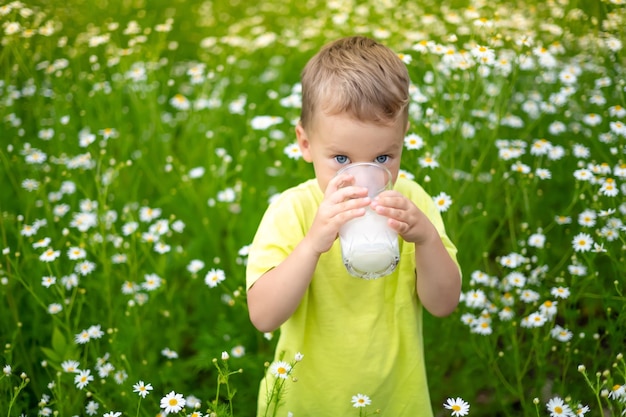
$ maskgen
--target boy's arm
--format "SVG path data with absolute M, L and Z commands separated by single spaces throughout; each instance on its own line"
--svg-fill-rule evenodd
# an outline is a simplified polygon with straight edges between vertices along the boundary
M 367 188 L 351 186 L 338 188 L 338 184 L 344 184 L 349 180 L 348 176 L 340 176 L 332 179 L 327 186 L 324 198 L 318 209 L 312 224 L 304 238 L 280 264 L 264 273 L 249 289 L 247 294 L 249 314 L 252 323 L 259 330 L 264 332 L 273 331 L 282 325 L 296 310 L 310 283 L 320 256 L 331 248 L 338 235 L 339 228 L 348 221 L 365 214 L 365 209 L 371 202 L 367 196 Z
M 306 236 L 285 260 L 259 278 L 249 290 L 247 296 L 250 318 L 254 326 L 260 331 L 267 332 L 275 330 L 294 313 L 310 283 L 320 255 L 314 251 Z
M 432 230 L 424 241 L 415 244 L 415 250 L 417 281 L 416 286 L 419 298 L 426 309 L 435 316 L 443 317 L 452 313 L 457 306 L 460 298 L 461 286 L 461 280 L 459 268 L 446 249 L 436 229 L 424 215 L 428 225 L 423 226 Z
M 389 218 L 389 225 L 401 235 L 405 241 L 415 243 L 416 278 L 416 289 L 422 305 L 434 316 L 442 317 L 451 314 L 459 303 L 461 289 L 461 280 L 459 268 L 446 249 L 436 228 L 426 215 L 410 200 L 397 191 L 388 191 L 381 195 L 372 205 L 378 213 Z

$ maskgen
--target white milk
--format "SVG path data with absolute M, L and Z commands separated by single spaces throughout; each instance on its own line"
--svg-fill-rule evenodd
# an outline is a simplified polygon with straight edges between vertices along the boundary
M 395 269 L 399 259 L 399 253 L 397 233 L 387 226 L 387 218 L 379 215 L 368 208 L 364 216 L 351 220 L 342 227 L 339 232 L 344 264 L 351 274 L 362 278 L 371 279 L 381 277 L 390 273 Z

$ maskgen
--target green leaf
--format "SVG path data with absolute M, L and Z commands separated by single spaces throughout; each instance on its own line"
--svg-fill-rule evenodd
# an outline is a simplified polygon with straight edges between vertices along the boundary
M 54 327 L 52 335 L 52 348 L 61 358 L 67 349 L 67 341 L 61 331 L 58 327 Z
M 57 364 L 62 362 L 62 357 L 54 350 L 49 348 L 43 347 L 41 347 L 41 349 L 44 354 L 49 361 L 54 363 Z

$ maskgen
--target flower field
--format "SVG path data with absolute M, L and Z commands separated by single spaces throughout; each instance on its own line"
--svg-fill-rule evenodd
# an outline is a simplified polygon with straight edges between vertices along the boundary
M 276 394 L 297 382 L 299 361 L 307 361 L 306 353 L 271 364 L 276 334 L 260 334 L 249 322 L 245 293 L 246 251 L 268 202 L 283 190 L 313 176 L 312 167 L 301 159 L 293 131 L 300 112 L 299 71 L 320 46 L 337 37 L 359 34 L 375 38 L 398 52 L 412 77 L 409 133 L 406 137 L 401 174 L 422 184 L 440 208 L 463 271 L 463 293 L 458 309 L 447 318 L 425 317 L 425 351 L 432 404 L 436 416 L 626 416 L 626 81 L 626 1 L 618 0 L 483 1 L 479 0 L 263 1 L 101 1 L 12 1 L 0 7 L 0 416 L 254 416 L 258 385 L 265 371 L 281 376 Z M 382 414 L 374 392 L 345 392 L 346 403 L 355 405 L 354 416 Z

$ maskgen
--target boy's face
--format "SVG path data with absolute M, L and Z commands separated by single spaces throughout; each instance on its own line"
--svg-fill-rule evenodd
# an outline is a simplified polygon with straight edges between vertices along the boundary
M 351 163 L 364 162 L 374 162 L 385 166 L 391 172 L 393 184 L 396 181 L 400 167 L 401 158 L 407 126 L 400 119 L 391 125 L 383 125 L 358 121 L 345 114 L 329 115 L 319 111 L 313 119 L 311 124 L 306 131 L 299 123 L 296 128 L 297 139 L 304 160 L 313 164 L 317 181 L 323 193 L 326 189 L 327 185 L 339 169 Z

